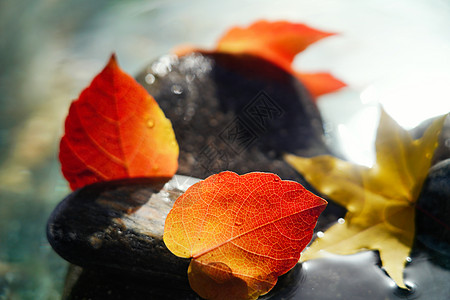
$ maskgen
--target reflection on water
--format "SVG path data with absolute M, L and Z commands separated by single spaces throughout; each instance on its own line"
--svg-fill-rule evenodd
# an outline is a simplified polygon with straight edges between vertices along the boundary
M 330 142 L 341 153 L 358 162 L 370 165 L 376 105 L 381 102 L 388 112 L 404 126 L 410 127 L 431 116 L 450 111 L 450 92 L 448 85 L 450 78 L 450 62 L 447 58 L 450 47 L 450 6 L 447 1 L 439 0 L 422 1 L 416 0 L 386 1 L 322 1 L 228 1 L 221 3 L 203 0 L 194 2 L 174 1 L 129 1 L 125 3 L 117 1 L 33 1 L 17 0 L 0 2 L 0 274 L 0 299 L 59 299 L 66 264 L 50 250 L 44 234 L 45 223 L 51 209 L 70 191 L 60 173 L 57 158 L 58 144 L 63 122 L 70 102 L 103 66 L 112 51 L 116 51 L 123 69 L 134 74 L 149 62 L 179 44 L 190 43 L 205 47 L 211 47 L 225 29 L 234 24 L 247 24 L 259 18 L 277 19 L 282 18 L 307 23 L 320 29 L 342 33 L 315 45 L 303 53 L 295 62 L 304 71 L 330 70 L 349 84 L 351 89 L 321 98 L 318 103 L 325 119 Z M 435 280 L 436 291 L 448 285 L 437 276 L 445 271 L 439 264 L 427 263 L 429 257 L 413 256 L 411 265 L 406 269 L 407 277 L 413 279 L 418 269 L 430 275 L 429 281 Z M 312 290 L 298 289 L 295 295 L 313 295 Z M 183 94 L 182 86 L 173 86 L 172 93 Z M 154 66 L 162 73 L 166 64 Z M 417 280 L 417 292 L 419 296 L 421 280 Z M 150 84 L 156 79 L 149 77 L 144 80 Z M 312 261 L 307 268 L 314 268 L 316 263 Z
M 280 277 L 274 289 L 259 299 L 263 300 L 274 299 L 312 299 L 317 300 L 340 299 L 382 299 L 387 300 L 410 299 L 447 299 L 450 290 L 446 283 L 449 277 L 449 258 L 440 256 L 418 244 L 413 249 L 411 262 L 407 264 L 405 271 L 405 283 L 410 290 L 398 288 L 380 267 L 381 263 L 376 252 L 368 251 L 346 256 L 331 255 L 326 258 L 317 259 L 296 265 L 292 270 Z M 136 299 L 152 299 L 156 297 L 167 299 L 199 299 L 193 291 L 189 289 L 187 282 L 170 280 L 158 278 L 135 278 L 129 275 L 112 271 L 104 272 L 92 270 L 82 271 L 72 267 L 68 277 L 74 280 L 75 285 L 67 289 L 68 299 L 103 299 L 107 294 L 109 299 L 123 299 L 129 297 Z M 156 283 L 149 288 L 149 281 Z

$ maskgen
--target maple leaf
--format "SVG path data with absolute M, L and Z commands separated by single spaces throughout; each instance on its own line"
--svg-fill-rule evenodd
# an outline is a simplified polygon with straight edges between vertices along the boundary
M 278 277 L 292 268 L 298 261 L 301 252 L 311 239 L 318 216 L 324 209 L 327 202 L 303 188 L 300 184 L 292 181 L 282 181 L 276 174 L 255 172 L 239 176 L 229 170 L 209 177 L 193 185 L 181 196 L 176 201 L 165 222 L 164 241 L 170 251 L 180 257 L 192 258 L 188 271 L 190 286 L 202 297 L 208 299 L 256 299 L 259 295 L 267 293 L 276 283 Z
M 445 119 L 445 115 L 433 122 L 420 139 L 413 140 L 408 132 L 403 129 L 382 110 L 376 138 L 376 164 L 371 168 L 352 164 L 331 156 L 321 156 L 310 158 L 303 158 L 292 155 L 285 155 L 285 160 L 303 175 L 307 181 L 319 191 L 348 210 L 343 224 L 338 223 L 330 227 L 321 238 L 316 239 L 302 257 L 302 261 L 324 256 L 328 253 L 347 255 L 366 249 L 378 250 L 384 269 L 400 288 L 406 288 L 403 279 L 403 270 L 414 240 L 415 228 L 415 204 L 430 167 L 432 156 L 438 144 L 438 138 Z
M 238 54 L 249 54 L 261 57 L 275 64 L 289 72 L 298 78 L 305 86 L 314 98 L 327 93 L 333 92 L 347 85 L 326 72 L 308 73 L 296 72 L 292 67 L 292 63 L 296 55 L 303 51 L 310 45 L 326 37 L 334 35 L 334 33 L 321 31 L 302 24 L 283 21 L 270 22 L 263 19 L 252 24 L 248 28 L 234 27 L 227 31 L 222 38 L 218 41 L 216 49 L 212 52 L 218 52 Z M 193 51 L 208 52 L 203 50 L 198 50 L 194 47 L 190 46 L 182 46 L 175 49 L 175 53 L 181 56 Z
M 112 55 L 106 67 L 94 78 L 92 82 L 71 105 L 65 124 L 65 134 L 61 139 L 59 156 L 63 174 L 73 190 L 95 182 L 132 177 L 154 177 L 171 178 L 177 170 L 178 164 L 177 160 L 179 151 L 171 123 L 165 116 L 154 99 L 130 76 L 122 71 L 118 65 L 114 54 Z

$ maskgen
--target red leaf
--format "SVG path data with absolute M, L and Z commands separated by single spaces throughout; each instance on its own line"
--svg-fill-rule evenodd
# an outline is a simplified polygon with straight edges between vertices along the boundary
M 134 79 L 120 69 L 113 54 L 104 70 L 94 78 L 92 82 L 71 105 L 65 124 L 65 134 L 61 140 L 59 156 L 63 173 L 73 190 L 89 184 L 100 181 L 133 177 L 172 177 L 177 170 L 178 146 L 170 121 L 166 118 L 156 102 Z
M 190 187 L 182 196 L 177 199 L 165 222 L 164 243 L 177 256 L 193 258 L 188 273 L 191 286 L 200 296 L 209 299 L 226 299 L 232 291 L 234 299 L 256 299 L 259 295 L 267 293 L 275 284 L 279 276 L 287 272 L 298 262 L 301 252 L 311 239 L 318 216 L 326 207 L 326 201 L 303 188 L 300 184 L 292 181 L 283 181 L 275 174 L 254 172 L 240 176 L 235 173 L 227 171 L 212 176 Z

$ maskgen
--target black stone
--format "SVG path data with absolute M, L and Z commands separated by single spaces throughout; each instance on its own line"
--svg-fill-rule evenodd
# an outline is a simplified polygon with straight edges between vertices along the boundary
M 196 179 L 176 175 L 166 185 L 157 180 L 133 179 L 98 183 L 84 187 L 74 192 L 64 199 L 55 209 L 49 219 L 47 229 L 47 234 L 50 244 L 59 255 L 71 263 L 90 269 L 109 269 L 124 273 L 142 276 L 185 279 L 189 260 L 176 257 L 166 247 L 162 239 L 165 219 L 174 202 Z
M 69 268 L 63 293 L 62 300 L 80 300 L 84 299 L 101 300 L 105 299 L 112 300 L 126 300 L 131 299 L 135 300 L 142 299 L 181 299 L 185 300 L 196 299 L 200 299 L 192 290 L 189 286 L 187 280 L 182 280 L 175 278 L 169 278 L 162 276 L 147 276 L 143 277 L 136 274 L 131 274 L 126 272 L 108 271 L 97 269 L 87 268 L 71 265 Z
M 376 299 L 394 300 L 405 299 L 447 299 L 450 289 L 446 283 L 450 278 L 448 270 L 439 265 L 435 265 L 435 258 L 423 249 L 415 248 L 411 254 L 412 262 L 407 265 L 405 271 L 405 280 L 410 290 L 401 289 L 395 286 L 380 266 L 379 255 L 374 251 L 367 251 L 348 256 L 332 256 L 328 258 L 318 259 L 296 265 L 291 271 L 280 277 L 276 286 L 267 295 L 261 296 L 259 300 L 306 299 L 324 300 L 333 299 L 344 299 L 353 300 Z M 144 278 L 128 274 L 85 269 L 72 266 L 67 277 L 63 300 L 93 299 L 91 300 L 112 299 L 154 299 L 183 300 L 200 299 L 186 284 L 177 280 L 169 280 L 162 278 Z
M 282 178 L 304 182 L 301 176 L 282 160 L 282 154 L 286 152 L 304 156 L 311 156 L 330 153 L 325 144 L 321 116 L 311 97 L 303 85 L 291 74 L 263 59 L 249 55 L 233 55 L 221 53 L 195 53 L 182 57 L 164 56 L 150 64 L 137 78 L 156 100 L 172 123 L 180 148 L 179 169 L 177 173 L 202 178 L 226 170 L 232 170 L 239 174 L 255 171 L 262 171 L 276 173 Z
M 446 159 L 438 163 L 431 168 L 424 184 L 416 206 L 417 213 L 416 216 L 416 224 L 417 238 L 423 243 L 429 247 L 443 254 L 450 255 L 450 166 L 450 159 Z

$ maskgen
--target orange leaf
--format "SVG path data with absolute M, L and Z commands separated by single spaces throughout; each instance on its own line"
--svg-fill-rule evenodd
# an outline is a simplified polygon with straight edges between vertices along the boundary
M 293 74 L 303 83 L 315 100 L 318 96 L 335 91 L 347 85 L 328 73 L 296 73 L 292 67 L 292 63 L 296 55 L 304 50 L 310 45 L 319 40 L 335 34 L 314 29 L 303 24 L 283 21 L 270 22 L 263 20 L 254 23 L 247 28 L 237 27 L 231 28 L 218 42 L 215 52 L 220 52 L 236 54 L 248 54 L 257 56 L 265 59 Z M 210 53 L 212 52 L 198 49 L 191 45 L 182 45 L 173 50 L 177 55 L 182 56 L 195 51 L 199 51 L 203 53 Z
M 314 98 L 316 98 L 319 96 L 336 91 L 346 86 L 346 84 L 337 79 L 329 73 L 324 72 L 318 73 L 305 73 L 299 72 L 296 74 L 298 78 L 304 85 Z
M 311 239 L 318 216 L 326 207 L 326 201 L 303 188 L 300 184 L 292 181 L 283 181 L 275 174 L 254 172 L 239 176 L 235 173 L 227 171 L 212 176 L 191 186 L 182 196 L 177 199 L 165 222 L 164 241 L 169 250 L 179 257 L 193 257 L 188 272 L 191 287 L 202 297 L 208 299 L 230 299 L 229 293 L 233 293 L 233 299 L 255 299 L 260 295 L 267 293 L 276 283 L 279 276 L 287 272 L 298 262 L 301 252 Z
M 291 70 L 291 64 L 297 54 L 303 51 L 311 44 L 323 38 L 334 34 L 314 29 L 303 24 L 293 23 L 285 21 L 270 22 L 262 20 L 252 24 L 248 28 L 236 27 L 229 30 L 219 41 L 217 47 L 217 51 L 232 53 L 243 53 L 256 55 L 264 58 L 288 70 Z
M 94 78 L 92 82 L 71 105 L 65 124 L 65 133 L 60 144 L 60 159 L 63 173 L 73 190 L 95 182 L 116 179 L 135 177 L 172 177 L 177 170 L 178 146 L 170 121 L 166 118 L 156 102 L 134 79 L 119 68 L 114 54 L 103 71 Z

